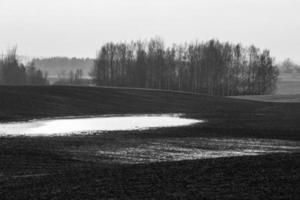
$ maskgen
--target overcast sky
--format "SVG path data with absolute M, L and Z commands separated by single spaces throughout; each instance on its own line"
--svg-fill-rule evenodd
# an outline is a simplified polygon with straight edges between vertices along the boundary
M 95 57 L 97 51 L 104 42 L 111 41 L 127 41 L 139 39 L 148 39 L 154 36 L 161 36 L 169 44 L 197 40 L 202 41 L 214 38 L 224 41 L 239 42 L 245 45 L 254 44 L 262 49 L 267 48 L 271 50 L 271 54 L 279 60 L 289 57 L 300 64 L 300 0 L 25 0 L 0 0 L 0 52 L 5 52 L 8 47 L 17 45 L 19 54 L 30 56 L 46 57 L 50 56 L 87 57 Z

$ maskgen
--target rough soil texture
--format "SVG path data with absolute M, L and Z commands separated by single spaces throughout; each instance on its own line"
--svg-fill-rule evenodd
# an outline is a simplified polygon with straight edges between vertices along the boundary
M 299 151 L 287 153 L 277 153 L 255 156 L 216 158 L 153 163 L 131 164 L 125 164 L 104 156 L 98 151 L 102 149 L 117 149 L 121 147 L 133 147 L 152 141 L 164 143 L 172 141 L 183 141 L 182 145 L 192 145 L 208 150 L 218 150 L 222 147 L 203 142 L 204 138 L 221 139 L 254 140 L 274 141 L 284 145 L 293 143 L 294 147 L 299 144 L 300 122 L 300 103 L 272 103 L 251 101 L 185 93 L 150 90 L 82 87 L 36 87 L 26 86 L 22 87 L 0 86 L 0 122 L 27 120 L 37 118 L 71 116 L 112 114 L 159 113 L 183 113 L 190 117 L 207 120 L 207 122 L 196 126 L 142 131 L 135 131 L 104 133 L 91 135 L 82 135 L 67 137 L 0 137 L 0 199 L 300 199 L 300 158 Z

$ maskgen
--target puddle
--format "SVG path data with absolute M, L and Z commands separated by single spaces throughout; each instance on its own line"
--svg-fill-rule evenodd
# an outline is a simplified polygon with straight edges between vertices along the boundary
M 112 131 L 140 130 L 142 130 L 154 128 L 171 127 L 187 126 L 203 122 L 202 120 L 183 118 L 183 114 L 154 114 L 152 115 L 133 115 L 111 116 L 92 117 L 84 118 L 61 119 L 34 120 L 26 122 L 22 122 L 6 123 L 0 124 L 0 136 L 48 136 L 59 135 L 82 134 L 87 134 L 95 132 Z
M 289 153 L 300 152 L 300 145 L 299 141 L 292 141 L 265 139 L 212 138 L 200 137 L 160 138 L 119 138 L 118 140 L 106 141 L 92 144 L 84 144 L 79 146 L 63 149 L 71 153 L 74 159 L 85 160 L 97 160 L 106 162 L 127 163 L 133 164 L 138 163 L 161 162 L 212 158 L 237 156 L 258 155 L 273 153 Z M 48 136 L 59 135 L 86 134 L 107 131 L 138 130 L 167 127 L 190 126 L 204 121 L 200 120 L 186 118 L 181 114 L 154 114 L 152 115 L 120 115 L 79 118 L 49 119 L 39 120 L 35 120 L 24 122 L 4 123 L 0 124 L 0 136 Z

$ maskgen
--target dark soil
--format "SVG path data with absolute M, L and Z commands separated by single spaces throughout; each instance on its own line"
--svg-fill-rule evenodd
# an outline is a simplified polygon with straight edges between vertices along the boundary
M 214 137 L 219 138 L 254 138 L 279 139 L 299 141 L 300 137 L 300 103 L 269 103 L 176 92 L 171 92 L 150 90 L 60 86 L 50 87 L 40 87 L 26 86 L 22 87 L 0 86 L 0 122 L 27 120 L 37 118 L 71 116 L 111 114 L 160 113 L 183 113 L 190 117 L 207 120 L 207 122 L 196 126 L 153 130 L 141 132 L 136 131 L 108 133 L 99 136 L 95 135 L 64 137 L 10 137 L 0 138 L 0 199 L 300 199 L 300 153 L 272 154 L 266 155 L 170 162 L 146 164 L 117 164 L 109 162 L 99 156 L 93 155 L 86 151 L 87 147 L 96 148 L 102 145 L 116 144 L 122 140 L 142 140 L 153 139 Z

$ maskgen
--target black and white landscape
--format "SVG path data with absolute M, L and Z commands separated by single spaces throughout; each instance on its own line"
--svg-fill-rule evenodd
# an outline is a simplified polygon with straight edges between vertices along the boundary
M 0 0 L 0 132 L 0 199 L 211 199 L 300 199 L 300 46 L 300 2 L 293 0 L 243 0 L 160 0 L 71 0 Z

